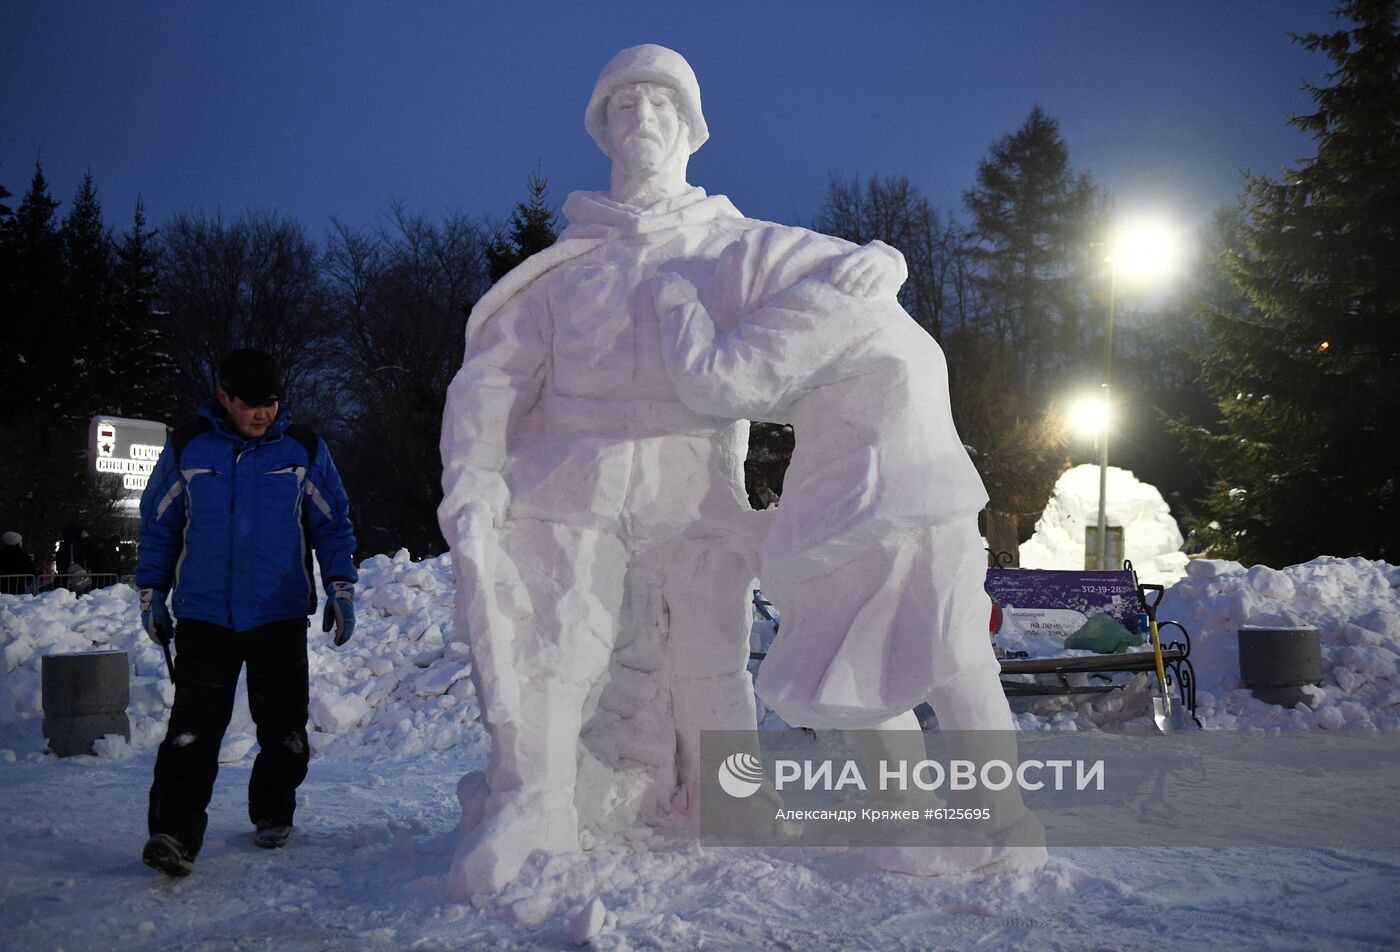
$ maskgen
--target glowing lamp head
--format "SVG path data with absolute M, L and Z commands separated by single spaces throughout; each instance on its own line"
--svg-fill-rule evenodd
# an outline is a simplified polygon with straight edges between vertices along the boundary
M 1103 394 L 1090 394 L 1081 397 L 1069 406 L 1068 423 L 1073 431 L 1083 436 L 1097 436 L 1106 430 L 1109 422 L 1109 410 Z
M 1111 258 L 1118 276 L 1133 281 L 1151 281 L 1171 272 L 1177 265 L 1181 257 L 1181 242 L 1177 231 L 1165 222 L 1157 219 L 1142 219 L 1128 223 L 1120 228 L 1112 244 Z

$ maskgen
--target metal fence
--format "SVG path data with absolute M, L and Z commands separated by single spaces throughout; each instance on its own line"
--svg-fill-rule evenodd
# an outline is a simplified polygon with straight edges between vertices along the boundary
M 80 595 L 102 588 L 121 583 L 131 584 L 132 575 L 120 576 L 115 573 L 48 573 L 35 575 L 13 574 L 0 576 L 0 594 L 21 595 L 37 595 L 60 589 L 66 589 Z

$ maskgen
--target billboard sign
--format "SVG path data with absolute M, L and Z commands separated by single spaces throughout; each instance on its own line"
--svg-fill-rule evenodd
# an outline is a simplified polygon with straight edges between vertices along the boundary
M 168 427 L 161 422 L 104 415 L 92 417 L 89 428 L 88 455 L 94 473 L 114 475 L 120 478 L 122 494 L 121 506 L 125 509 L 137 509 L 141 495 L 165 443 Z

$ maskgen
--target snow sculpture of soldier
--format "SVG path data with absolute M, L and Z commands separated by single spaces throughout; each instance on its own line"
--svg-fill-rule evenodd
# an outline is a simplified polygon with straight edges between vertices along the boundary
M 673 809 L 687 811 L 702 729 L 753 729 L 755 715 L 747 662 L 748 602 L 762 520 L 747 509 L 742 479 L 746 426 L 701 415 L 682 404 L 667 376 L 648 281 L 663 271 L 699 276 L 732 241 L 763 223 L 744 218 L 724 196 L 710 196 L 684 179 L 689 156 L 708 138 L 696 76 L 679 53 L 653 44 L 624 49 L 603 68 L 585 110 L 585 127 L 612 163 L 610 192 L 573 192 L 562 207 L 570 223 L 557 243 L 505 276 L 476 306 L 469 321 L 464 362 L 449 388 L 441 442 L 445 493 L 438 520 L 453 552 L 458 584 L 456 637 L 471 644 L 474 682 L 492 746 L 483 789 L 470 774 L 459 788 L 464 817 L 448 888 L 457 897 L 498 889 L 515 878 L 532 850 L 573 851 L 579 849 L 579 811 L 604 794 L 579 783 L 580 733 L 598 705 L 598 692 L 612 660 L 612 680 L 633 698 L 644 696 L 652 714 L 607 737 L 615 760 L 646 760 L 656 752 L 628 750 L 632 731 L 657 718 L 676 732 L 664 746 L 673 756 Z M 870 291 L 891 269 L 887 249 L 873 248 L 851 256 L 832 280 L 850 291 Z M 665 649 L 625 656 L 630 647 L 659 644 Z

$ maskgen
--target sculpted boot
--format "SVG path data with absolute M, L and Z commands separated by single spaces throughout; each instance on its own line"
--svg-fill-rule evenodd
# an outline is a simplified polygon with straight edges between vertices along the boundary
M 694 806 L 699 767 L 701 731 L 712 730 L 756 732 L 756 712 L 751 678 L 745 670 L 737 673 L 705 678 L 677 678 L 671 690 L 675 720 L 677 789 L 672 799 L 672 809 L 688 817 Z M 752 754 L 757 755 L 757 737 L 755 732 Z
M 891 846 L 867 848 L 866 857 L 872 866 L 885 870 L 923 876 L 974 873 L 985 875 L 1003 871 L 1030 872 L 1043 868 L 1048 860 L 1043 823 L 1024 804 L 1019 788 L 1013 783 L 1002 790 L 980 789 L 971 793 L 948 792 L 948 805 L 988 810 L 988 820 L 961 827 L 949 826 L 943 842 L 935 846 Z M 961 679 L 936 689 L 929 699 L 937 715 L 948 758 L 981 764 L 996 760 L 1014 767 L 1019 762 L 1014 727 L 1007 704 L 994 675 Z
M 574 803 L 581 712 L 586 692 L 582 686 L 538 676 L 521 682 L 520 708 L 508 722 L 491 725 L 492 751 L 485 790 L 468 775 L 458 789 L 464 808 L 464 820 L 448 879 L 448 895 L 458 902 L 477 894 L 497 891 L 515 879 L 533 851 L 572 852 L 579 851 L 578 816 Z

